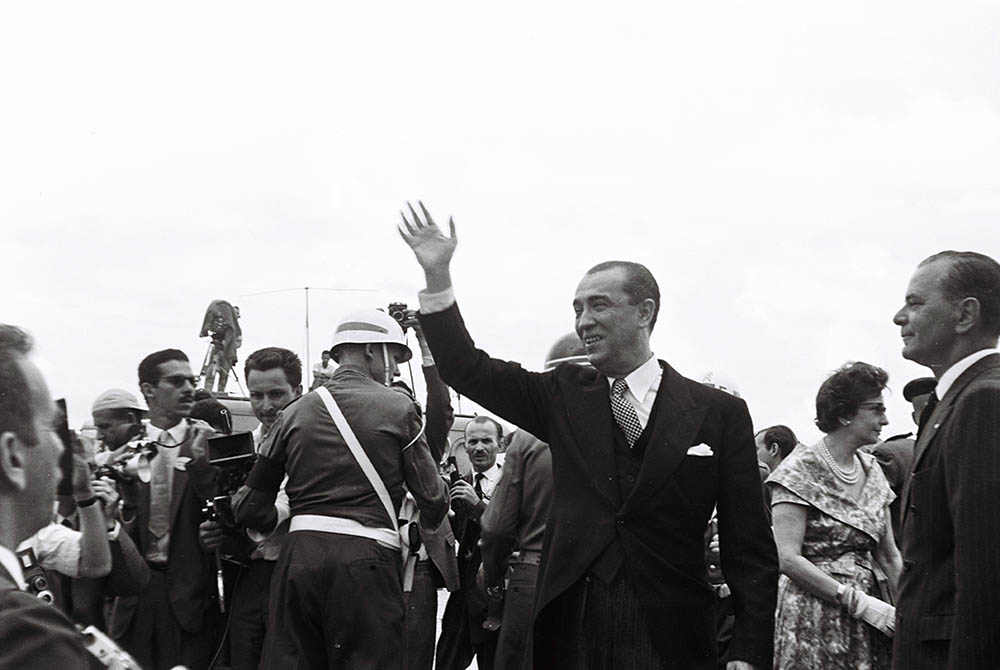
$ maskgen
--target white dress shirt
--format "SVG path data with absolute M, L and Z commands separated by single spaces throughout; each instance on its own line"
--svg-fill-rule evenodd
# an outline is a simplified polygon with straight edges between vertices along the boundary
M 155 473 L 159 464 L 158 459 L 167 459 L 169 466 L 166 471 L 168 475 L 168 490 L 173 492 L 173 483 L 175 470 L 180 447 L 187 435 L 188 423 L 183 419 L 175 425 L 167 429 L 157 427 L 146 421 L 146 440 L 152 440 L 157 442 L 157 452 L 150 463 L 151 471 Z M 156 563 L 165 563 L 168 559 L 171 533 L 169 529 L 160 539 L 154 538 L 146 557 L 149 561 Z M 168 436 L 162 436 L 165 431 Z
M 939 400 L 943 398 L 946 393 L 958 378 L 963 373 L 974 364 L 983 358 L 991 354 L 1000 353 L 1000 350 L 993 348 L 979 350 L 955 363 L 942 374 L 936 386 L 935 392 Z
M 662 369 L 654 354 L 648 360 L 624 378 L 629 388 L 623 396 L 633 405 L 643 431 L 649 420 L 656 397 L 662 376 Z M 608 377 L 609 383 L 609 399 L 612 392 L 611 387 L 616 378 Z
M 20 562 L 15 553 L 3 546 L 0 546 L 0 564 L 8 572 L 15 583 L 21 590 L 25 590 L 25 583 L 23 571 Z

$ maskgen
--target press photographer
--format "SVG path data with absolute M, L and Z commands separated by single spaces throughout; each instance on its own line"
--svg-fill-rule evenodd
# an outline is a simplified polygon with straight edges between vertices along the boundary
M 146 668 L 166 670 L 180 664 L 193 668 L 208 667 L 212 638 L 206 624 L 206 614 L 215 607 L 214 552 L 221 540 L 201 531 L 204 502 L 215 497 L 215 469 L 208 462 L 208 439 L 213 430 L 206 424 L 190 420 L 196 382 L 186 354 L 173 348 L 150 354 L 138 365 L 139 386 L 149 408 L 149 418 L 142 435 L 125 447 L 138 452 L 147 449 L 151 453 L 149 482 L 138 478 L 118 485 L 123 498 L 121 518 L 125 531 L 130 535 L 151 570 L 149 585 L 139 597 L 117 597 L 111 620 L 110 634 Z
M 271 578 L 283 541 L 288 529 L 289 506 L 283 483 L 272 506 L 270 518 L 262 527 L 262 531 L 247 529 L 246 536 L 255 541 L 248 559 L 240 570 L 232 597 L 228 640 L 230 667 L 234 670 L 255 670 L 259 666 L 266 629 Z M 282 409 L 302 394 L 302 363 L 296 354 L 284 348 L 268 347 L 251 354 L 246 360 L 244 370 L 252 411 L 261 424 L 252 433 L 255 450 L 259 448 L 278 420 Z
M 19 544 L 49 523 L 59 475 L 58 464 L 63 448 L 52 429 L 54 406 L 46 383 L 37 367 L 29 359 L 31 342 L 27 334 L 16 327 L 0 324 L 0 641 L 0 668 L 87 668 L 88 654 L 76 629 L 62 612 L 27 592 L 21 562 L 13 551 Z

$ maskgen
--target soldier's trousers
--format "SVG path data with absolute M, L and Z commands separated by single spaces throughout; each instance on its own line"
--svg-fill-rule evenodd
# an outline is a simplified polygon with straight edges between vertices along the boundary
M 271 579 L 270 614 L 261 667 L 288 670 L 363 670 L 402 669 L 404 661 L 404 613 L 399 552 L 383 547 L 370 539 L 316 531 L 295 531 L 288 534 Z

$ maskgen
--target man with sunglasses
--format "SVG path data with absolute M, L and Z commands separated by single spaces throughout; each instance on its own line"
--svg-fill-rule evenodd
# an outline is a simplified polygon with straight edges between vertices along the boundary
M 206 423 L 190 420 L 197 381 L 186 355 L 177 349 L 167 349 L 148 355 L 138 367 L 139 386 L 150 410 L 140 441 L 156 446 L 150 465 L 150 481 L 122 485 L 122 522 L 152 571 L 148 588 L 139 597 L 117 598 L 109 632 L 144 668 L 165 669 L 181 664 L 193 668 L 207 668 L 211 649 L 211 632 L 207 630 L 206 615 L 212 604 L 212 553 L 221 541 L 221 535 L 210 531 L 211 522 L 201 522 L 201 510 L 205 500 L 212 499 L 215 469 L 207 461 L 207 440 L 213 431 Z

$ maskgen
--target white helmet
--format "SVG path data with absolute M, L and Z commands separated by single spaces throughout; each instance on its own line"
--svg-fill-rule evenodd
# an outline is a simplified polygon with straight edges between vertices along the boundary
M 717 389 L 739 398 L 741 397 L 740 389 L 733 377 L 724 372 L 713 371 L 709 370 L 702 374 L 699 379 L 700 383 Z
M 412 353 L 407 344 L 404 333 L 398 322 L 386 313 L 373 309 L 352 312 L 344 316 L 335 329 L 331 351 L 341 344 L 398 344 L 404 349 L 404 362 L 410 360 Z

